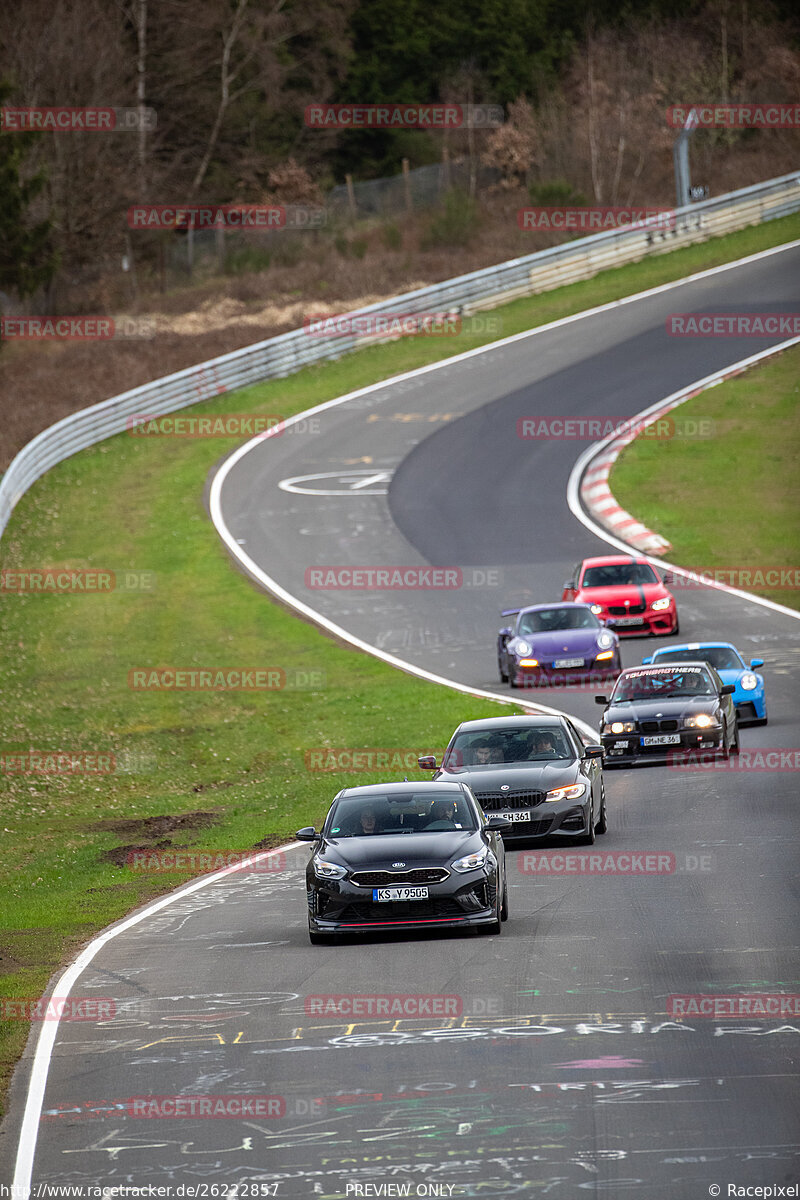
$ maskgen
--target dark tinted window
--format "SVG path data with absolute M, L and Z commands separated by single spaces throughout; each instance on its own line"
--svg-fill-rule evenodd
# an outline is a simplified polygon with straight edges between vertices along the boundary
M 454 770 L 510 763 L 574 759 L 576 755 L 564 730 L 559 727 L 522 726 L 482 732 L 471 731 L 459 733 L 447 751 L 444 762 L 445 769 Z
M 606 587 L 612 586 L 654 584 L 660 582 L 651 565 L 644 563 L 629 563 L 590 567 L 585 570 L 581 584 L 581 588 Z
M 343 797 L 336 801 L 325 825 L 326 837 L 360 837 L 391 833 L 412 833 L 459 829 L 473 831 L 477 828 L 476 819 L 469 802 L 460 788 L 441 789 L 437 794 L 430 792 L 381 794 L 377 792 L 355 797 Z

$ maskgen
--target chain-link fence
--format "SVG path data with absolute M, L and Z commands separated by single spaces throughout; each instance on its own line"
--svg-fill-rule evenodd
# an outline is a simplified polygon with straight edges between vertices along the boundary
M 409 170 L 400 175 L 361 182 L 350 182 L 346 185 L 336 187 L 327 195 L 326 202 L 333 211 L 353 216 L 388 216 L 436 205 L 450 189 L 471 190 L 485 188 L 499 179 L 500 171 L 464 160 L 437 163 Z

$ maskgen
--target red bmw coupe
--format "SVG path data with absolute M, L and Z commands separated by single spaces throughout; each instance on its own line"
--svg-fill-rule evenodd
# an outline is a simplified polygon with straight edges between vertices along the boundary
M 562 599 L 590 605 L 593 612 L 620 635 L 641 636 L 646 634 L 661 635 L 676 635 L 679 631 L 679 621 L 675 599 L 663 583 L 658 573 L 643 556 L 610 555 L 585 559 L 576 565 L 571 579 L 564 584 Z

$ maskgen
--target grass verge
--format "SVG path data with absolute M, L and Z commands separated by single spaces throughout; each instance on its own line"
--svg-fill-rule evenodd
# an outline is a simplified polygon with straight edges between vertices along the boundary
M 675 412 L 677 430 L 685 419 L 696 421 L 688 427 L 708 430 L 710 436 L 666 439 L 636 439 L 622 452 L 612 472 L 611 489 L 621 505 L 672 543 L 669 560 L 691 569 L 720 572 L 717 578 L 791 608 L 800 608 L 796 579 L 800 560 L 800 478 L 796 467 L 800 456 L 800 346 L 782 352 L 738 376 L 689 400 Z M 769 588 L 758 583 L 780 568 L 791 569 L 795 587 Z
M 386 771 L 350 775 L 309 772 L 304 753 L 312 747 L 442 748 L 456 722 L 497 710 L 491 705 L 424 683 L 332 641 L 263 597 L 230 566 L 202 507 L 207 472 L 233 442 L 133 438 L 122 435 L 70 458 L 47 474 L 19 503 L 2 543 L 4 569 L 50 565 L 150 573 L 153 587 L 99 595 L 3 596 L 0 614 L 0 645 L 9 668 L 0 706 L 4 732 L 0 752 L 8 757 L 31 751 L 114 755 L 115 770 L 97 774 L 26 774 L 0 769 L 3 792 L 0 945 L 0 997 L 36 997 L 56 969 L 97 931 L 186 877 L 135 871 L 123 864 L 131 847 L 222 849 L 281 844 L 302 824 L 320 821 L 337 787 L 386 777 Z M 497 309 L 504 337 L 800 236 L 800 215 L 601 274 L 594 279 Z M 288 416 L 347 391 L 496 339 L 497 331 L 449 339 L 415 338 L 363 350 L 338 361 L 194 407 L 194 413 L 267 412 Z M 274 668 L 304 673 L 311 685 L 261 692 L 136 692 L 127 685 L 129 670 L 170 665 L 229 668 Z M 0 1021 L 0 1096 L 28 1033 L 21 1021 Z

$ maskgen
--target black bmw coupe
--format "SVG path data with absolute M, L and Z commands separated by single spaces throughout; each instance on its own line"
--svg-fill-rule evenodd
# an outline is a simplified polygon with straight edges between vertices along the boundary
M 328 942 L 333 935 L 386 930 L 482 925 L 498 933 L 508 913 L 504 850 L 500 831 L 511 823 L 501 817 L 486 818 L 470 789 L 462 783 L 423 782 L 378 784 L 344 789 L 335 798 L 319 834 L 312 826 L 297 831 L 298 839 L 315 843 L 306 872 L 309 938 L 313 944 Z
M 627 668 L 620 674 L 610 698 L 597 695 L 596 702 L 605 706 L 600 730 L 608 764 L 671 760 L 690 753 L 718 755 L 727 758 L 739 751 L 738 721 L 732 697 L 734 684 L 724 684 L 717 672 L 707 661 L 693 661 Z

